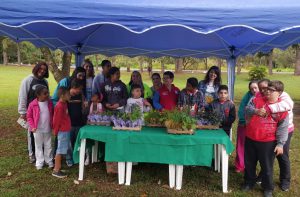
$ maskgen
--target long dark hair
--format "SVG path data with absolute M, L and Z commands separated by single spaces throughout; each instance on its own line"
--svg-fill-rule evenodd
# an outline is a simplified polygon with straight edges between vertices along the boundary
M 85 66 L 86 64 L 90 66 L 88 67 L 91 67 L 92 71 L 92 76 L 90 77 L 94 78 L 95 76 L 95 72 L 93 63 L 88 59 L 85 59 L 82 67 L 84 68 L 84 64 Z
M 219 67 L 215 66 L 211 66 L 213 67 L 209 67 L 211 68 L 207 71 L 204 81 L 205 84 L 209 83 L 209 76 L 210 72 L 212 72 L 213 71 L 217 76 L 215 80 L 214 81 L 214 85 L 216 85 L 220 86 L 221 82 L 222 83 L 220 70 Z
M 80 82 L 83 88 L 83 91 L 82 91 L 85 96 L 86 96 L 86 70 L 82 67 L 76 67 L 73 72 L 71 76 L 69 78 L 69 88 L 71 87 L 72 81 L 76 80 L 77 81 L 79 81 L 79 84 Z M 85 75 L 83 80 L 77 80 L 77 75 L 79 73 L 84 73 Z
M 49 77 L 49 73 L 48 64 L 47 66 L 46 62 L 41 62 L 37 63 L 34 67 L 32 71 L 32 73 L 36 78 L 37 76 L 37 74 L 39 70 L 41 67 L 41 66 L 45 66 L 46 67 L 46 71 L 43 77 L 43 78 L 47 78 Z

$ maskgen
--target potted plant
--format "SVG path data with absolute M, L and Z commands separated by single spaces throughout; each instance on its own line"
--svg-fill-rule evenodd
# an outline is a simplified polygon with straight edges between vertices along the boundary
M 167 132 L 171 134 L 194 134 L 194 130 L 196 127 L 196 119 L 190 116 L 190 112 L 187 110 L 182 110 L 174 109 L 174 110 L 166 112 L 165 121 L 165 125 L 167 129 Z
M 140 131 L 142 127 L 143 123 L 143 115 L 138 105 L 133 105 L 132 104 L 130 113 L 123 112 L 119 112 L 111 118 L 112 121 L 114 125 L 113 129 L 116 130 L 123 130 L 136 131 Z
M 197 122 L 197 128 L 200 129 L 219 129 L 220 124 L 222 119 L 220 115 L 217 111 L 213 110 L 207 110 L 209 111 L 203 110 L 201 111 L 199 111 L 196 116 Z
M 111 118 L 113 114 L 111 111 L 106 111 L 101 113 L 95 114 L 89 114 L 87 118 L 88 118 L 87 123 L 87 124 L 92 125 L 99 125 L 110 126 L 111 124 Z
M 146 126 L 153 127 L 162 127 L 166 126 L 164 124 L 164 113 L 156 110 L 152 110 L 150 111 L 146 113 L 145 112 L 145 116 L 144 118 Z

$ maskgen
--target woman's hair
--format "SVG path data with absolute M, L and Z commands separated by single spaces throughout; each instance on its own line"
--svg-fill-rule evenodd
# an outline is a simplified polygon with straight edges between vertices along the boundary
M 92 62 L 88 59 L 85 59 L 83 65 L 84 68 L 84 65 L 88 64 L 89 66 L 90 68 L 91 66 L 92 72 L 92 76 L 94 79 L 95 75 L 94 66 Z
M 143 84 L 142 80 L 142 76 L 141 76 L 140 72 L 136 71 L 133 71 L 131 75 L 131 76 L 130 80 L 129 85 L 132 85 L 133 82 L 132 79 L 133 74 L 138 74 L 140 78 L 141 82 L 140 86 L 142 84 Z
M 84 88 L 84 86 L 81 80 L 75 79 L 71 81 L 70 88 L 74 88 L 75 89 L 80 88 Z
M 258 80 L 251 80 L 248 85 L 249 90 L 251 88 L 249 87 L 253 84 L 258 84 Z
M 196 78 L 192 77 L 187 79 L 187 83 L 190 84 L 193 88 L 197 88 L 198 84 L 198 80 Z
M 101 62 L 101 66 L 103 69 L 104 66 L 111 65 L 111 62 L 108 60 L 104 60 Z
M 269 83 L 270 81 L 270 80 L 265 78 L 263 79 L 262 79 L 258 81 L 258 85 L 265 82 L 265 83 Z
M 73 79 L 77 79 L 77 74 L 80 73 L 84 73 L 85 75 L 86 70 L 82 67 L 76 67 L 73 72 L 70 78 L 72 82 Z M 84 76 L 84 82 L 86 78 Z
M 68 92 L 69 94 L 69 89 L 66 87 L 59 87 L 58 92 L 58 96 L 59 98 L 64 97 Z
M 152 80 L 154 76 L 156 76 L 160 78 L 161 80 L 161 77 L 159 73 L 153 73 L 151 77 Z
M 211 66 L 213 67 L 209 67 L 211 68 L 207 71 L 204 81 L 205 84 L 209 83 L 210 80 L 209 77 L 210 72 L 214 72 L 217 76 L 215 80 L 214 81 L 214 85 L 221 85 L 222 81 L 221 79 L 221 75 L 219 67 L 215 66 Z
M 111 67 L 108 73 L 108 77 L 111 78 L 111 76 L 120 71 L 121 70 L 117 67 Z
M 35 90 L 35 95 L 38 96 L 42 94 L 44 90 L 48 91 L 48 88 L 46 86 L 42 85 L 37 85 L 36 89 Z
M 37 76 L 37 74 L 39 70 L 41 67 L 42 66 L 44 65 L 46 67 L 46 71 L 43 77 L 44 78 L 48 78 L 49 77 L 49 73 L 48 64 L 47 66 L 46 62 L 41 62 L 37 63 L 34 67 L 32 71 L 32 74 L 35 76 Z

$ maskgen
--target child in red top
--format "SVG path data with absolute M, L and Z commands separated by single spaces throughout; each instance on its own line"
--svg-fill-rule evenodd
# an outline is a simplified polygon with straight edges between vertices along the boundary
M 179 89 L 172 84 L 174 79 L 174 75 L 172 72 L 168 71 L 166 71 L 163 75 L 163 84 L 161 88 L 154 93 L 153 100 L 153 104 L 155 109 L 158 110 L 171 110 L 175 108 L 177 104 L 180 91 Z
M 245 155 L 245 174 L 244 178 L 245 184 L 242 189 L 246 191 L 253 188 L 256 180 L 256 169 L 257 161 L 259 161 L 261 168 L 262 183 L 261 185 L 264 191 L 264 196 L 272 196 L 272 192 L 274 188 L 273 181 L 273 166 L 275 155 L 279 155 L 283 154 L 283 146 L 287 140 L 288 132 L 288 125 L 289 121 L 287 111 L 274 114 L 269 113 L 262 117 L 254 114 L 246 126 Z M 268 85 L 266 92 L 264 96 L 256 97 L 253 100 L 254 107 L 258 109 L 265 109 L 266 111 L 270 111 L 267 106 L 280 101 L 279 97 L 283 90 L 283 83 L 279 81 L 270 81 Z M 250 113 L 249 112 L 246 107 L 246 113 Z
M 59 99 L 58 103 L 56 105 L 54 112 L 53 123 L 54 131 L 54 135 L 57 136 L 57 141 L 58 141 L 55 159 L 55 166 L 52 175 L 59 178 L 62 178 L 66 177 L 66 173 L 65 175 L 61 170 L 61 163 L 62 155 L 68 154 L 67 153 L 68 149 L 70 149 L 70 137 L 71 121 L 69 116 L 67 103 L 70 99 L 70 94 L 68 89 L 64 87 L 60 87 L 58 91 Z
M 37 98 L 30 103 L 27 112 L 27 119 L 29 124 L 30 130 L 34 135 L 36 162 L 36 167 L 38 171 L 43 168 L 44 162 L 51 168 L 53 168 L 53 159 L 51 143 L 51 131 L 52 127 L 53 109 L 53 105 L 49 97 L 49 92 L 47 87 L 42 85 L 38 85 L 35 90 Z

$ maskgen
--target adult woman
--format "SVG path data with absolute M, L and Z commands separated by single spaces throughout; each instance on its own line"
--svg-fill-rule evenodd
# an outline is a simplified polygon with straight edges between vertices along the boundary
M 239 121 L 238 123 L 237 134 L 236 149 L 235 168 L 236 172 L 243 172 L 245 167 L 244 162 L 244 149 L 245 137 L 246 127 L 245 112 L 245 108 L 251 99 L 251 98 L 255 96 L 258 91 L 259 93 L 258 83 L 259 82 L 254 80 L 250 82 L 248 86 L 249 90 L 243 97 L 240 104 L 238 112 Z
M 131 79 L 128 85 L 127 86 L 127 91 L 129 95 L 131 91 L 131 86 L 135 84 L 136 85 L 140 85 L 142 88 L 142 97 L 147 99 L 152 97 L 152 92 L 148 85 L 146 85 L 146 84 L 142 82 L 142 78 L 141 74 L 137 71 L 133 71 L 131 77 Z
M 206 74 L 205 79 L 199 82 L 198 89 L 202 92 L 205 97 L 205 104 L 206 106 L 210 103 L 215 99 L 218 98 L 217 94 L 219 86 L 220 86 L 221 82 L 221 76 L 220 69 L 216 66 L 212 66 L 208 71 Z
M 113 67 L 109 70 L 108 77 L 109 75 L 109 80 L 105 82 L 101 88 L 101 93 L 103 96 L 103 100 L 102 102 L 105 108 L 109 110 L 116 110 L 123 109 L 126 104 L 128 96 L 126 86 L 120 79 L 120 72 L 119 68 L 115 67 Z
M 51 99 L 52 100 L 54 105 L 58 102 L 58 89 L 61 87 L 68 87 L 66 88 L 70 89 L 71 83 L 72 80 L 76 79 L 80 81 L 81 81 L 83 88 L 83 92 L 85 95 L 86 79 L 86 70 L 82 67 L 76 67 L 71 76 L 70 77 L 66 77 L 61 80 L 58 84 L 55 90 Z
M 41 63 L 36 64 L 32 71 L 32 75 L 30 75 L 23 80 L 20 87 L 18 101 L 18 113 L 20 114 L 20 118 L 26 120 L 26 115 L 29 104 L 32 101 L 36 98 L 35 91 L 37 86 L 41 85 L 46 86 L 49 90 L 48 85 L 46 78 L 50 77 L 49 76 L 48 65 L 44 62 L 39 62 Z M 28 144 L 29 162 L 34 164 L 35 160 L 35 156 L 34 137 L 32 133 L 33 132 L 28 131 L 27 140 L 28 140 Z
M 151 89 L 152 93 L 153 95 L 154 93 L 154 92 L 158 90 L 162 85 L 161 77 L 159 73 L 153 73 L 151 77 L 153 85 L 150 89 Z
M 87 58 L 84 62 L 83 67 L 86 71 L 86 91 L 85 93 L 87 102 L 88 101 L 90 101 L 92 96 L 92 88 L 93 80 L 95 76 L 94 66 L 93 66 L 92 62 L 88 59 Z

